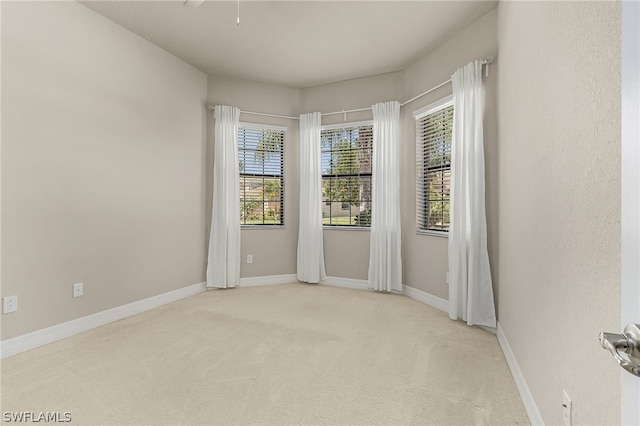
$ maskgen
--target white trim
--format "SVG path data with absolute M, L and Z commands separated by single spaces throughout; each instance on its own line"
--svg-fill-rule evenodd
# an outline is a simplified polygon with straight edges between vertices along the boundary
M 0 342 L 0 359 L 21 353 L 110 323 L 206 291 L 206 283 L 203 282 L 114 308 L 9 339 Z M 531 424 L 535 426 L 544 425 L 542 418 L 501 327 L 498 322 L 496 335 L 510 369 Z M 448 301 L 410 286 L 404 285 L 404 294 L 408 297 L 448 313 Z M 240 286 L 254 286 L 290 283 L 298 281 L 295 274 L 278 275 L 240 278 Z M 362 290 L 369 290 L 367 280 L 336 277 L 329 277 L 320 283 L 324 285 Z M 492 328 L 487 330 L 493 332 Z
M 422 235 L 433 236 L 443 238 L 447 238 L 450 236 L 449 235 L 448 231 L 443 231 L 425 230 L 421 230 L 419 228 L 416 232 L 417 235 Z
M 497 334 L 497 330 L 496 328 L 482 325 L 475 325 L 478 327 L 482 329 L 495 335 Z
M 365 120 L 367 121 L 349 122 L 345 122 L 336 124 L 324 125 L 321 126 L 321 130 L 347 129 L 349 128 L 369 126 L 373 125 L 373 120 Z
M 282 224 L 241 224 L 241 230 L 265 230 L 284 229 L 286 225 Z
M 0 358 L 4 358 L 54 342 L 110 323 L 134 315 L 205 291 L 205 283 L 203 282 L 120 306 L 66 322 L 2 341 L 0 348 Z
M 270 285 L 290 283 L 298 282 L 296 274 L 285 274 L 283 275 L 260 276 L 252 277 L 248 277 L 240 278 L 239 286 L 242 287 L 258 286 L 265 285 Z
M 448 300 L 444 299 L 423 291 L 407 285 L 404 285 L 404 293 L 406 296 L 430 306 L 444 312 L 448 314 L 449 312 L 449 304 Z M 478 327 L 493 334 L 496 334 L 496 328 L 488 327 L 489 326 L 475 325 Z
M 339 225 L 323 225 L 323 230 L 337 230 L 358 231 L 370 231 L 370 226 L 361 226 Z
M 638 260 L 640 252 L 640 127 L 638 120 L 640 113 L 640 41 L 640 3 L 636 1 L 622 1 L 621 15 L 622 13 L 621 93 L 621 293 L 620 331 L 629 323 L 640 323 L 640 267 Z M 640 379 L 617 367 L 612 359 L 606 374 L 613 374 L 614 369 L 619 369 L 621 377 L 621 425 L 640 425 Z
M 432 113 L 450 106 L 453 105 L 453 95 L 450 95 L 419 109 L 413 112 L 413 116 L 415 120 L 420 119 Z
M 536 426 L 540 425 L 544 426 L 544 422 L 529 388 L 523 375 L 518 365 L 516 358 L 511 349 L 506 336 L 499 322 L 497 325 L 497 338 L 513 377 L 531 425 Z
M 286 133 L 288 129 L 286 126 L 281 126 L 268 124 L 264 124 L 247 122 L 238 122 L 238 128 L 241 129 L 243 128 L 253 130 L 265 130 L 280 131 Z
M 407 285 L 404 285 L 404 294 L 409 297 L 415 300 L 419 301 L 432 307 L 442 311 L 448 314 L 449 310 L 449 301 L 423 291 Z
M 345 278 L 329 276 L 324 280 L 320 284 L 324 285 L 354 289 L 369 290 L 368 280 Z

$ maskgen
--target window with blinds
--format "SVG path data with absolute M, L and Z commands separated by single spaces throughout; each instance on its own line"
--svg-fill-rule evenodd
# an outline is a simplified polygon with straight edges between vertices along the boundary
M 321 155 L 323 210 L 323 226 L 334 226 L 370 227 L 371 221 L 371 187 L 372 167 L 373 127 L 371 121 L 358 123 L 342 124 L 338 126 L 324 126 L 321 131 Z
M 239 183 L 240 195 L 240 218 L 242 227 L 257 226 L 284 225 L 284 176 L 283 172 L 285 128 L 270 126 L 241 123 L 238 129 Z
M 415 112 L 414 116 L 416 120 L 416 167 L 417 177 L 416 212 L 418 232 L 433 233 L 445 233 L 449 231 L 450 211 L 451 149 L 454 106 L 452 96 L 435 103 Z

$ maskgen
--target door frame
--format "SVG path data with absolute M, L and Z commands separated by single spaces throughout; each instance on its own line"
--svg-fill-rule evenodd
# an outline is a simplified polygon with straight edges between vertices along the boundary
M 640 109 L 640 1 L 626 0 L 622 2 L 622 29 L 621 40 L 622 44 L 621 89 L 621 246 L 621 331 L 627 323 L 640 323 L 640 251 L 640 127 L 639 123 Z M 621 424 L 626 425 L 640 425 L 640 379 L 621 369 Z

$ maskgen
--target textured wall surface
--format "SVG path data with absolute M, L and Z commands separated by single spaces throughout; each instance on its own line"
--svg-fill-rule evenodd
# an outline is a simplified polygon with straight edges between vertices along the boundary
M 204 281 L 203 265 L 205 218 L 204 163 L 206 75 L 75 2 L 2 2 L 2 295 L 19 295 L 19 311 L 2 317 L 2 340 Z M 84 281 L 84 297 L 72 299 L 72 284 Z
M 500 70 L 498 87 L 499 115 L 499 230 L 500 322 L 546 424 L 562 424 L 562 393 L 565 389 L 574 402 L 574 424 L 620 424 L 620 378 L 618 372 L 609 375 L 611 356 L 599 347 L 597 339 L 599 331 L 619 329 L 620 299 L 620 4 L 612 2 L 502 2 L 499 7 Z

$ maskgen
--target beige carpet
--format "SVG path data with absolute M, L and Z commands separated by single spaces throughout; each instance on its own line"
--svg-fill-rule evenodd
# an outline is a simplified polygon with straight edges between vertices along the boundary
M 22 411 L 71 413 L 72 424 L 131 424 L 408 425 L 512 425 L 529 423 L 495 336 L 480 329 L 450 320 L 446 314 L 404 296 L 305 284 L 287 284 L 209 291 L 7 359 L 2 361 L 2 413 Z

